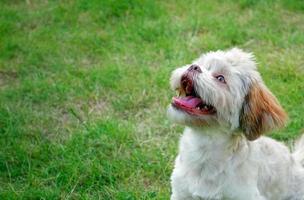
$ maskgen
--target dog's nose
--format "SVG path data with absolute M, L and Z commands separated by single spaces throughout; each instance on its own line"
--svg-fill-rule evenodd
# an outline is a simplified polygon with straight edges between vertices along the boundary
M 195 71 L 201 73 L 202 73 L 202 70 L 201 69 L 198 65 L 194 64 L 192 65 L 188 68 L 188 71 Z

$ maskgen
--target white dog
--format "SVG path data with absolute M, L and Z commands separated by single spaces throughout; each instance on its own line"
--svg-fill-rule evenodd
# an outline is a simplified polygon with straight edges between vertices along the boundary
M 191 64 L 177 69 L 172 73 L 171 82 L 171 87 L 181 93 L 176 97 L 174 97 L 168 109 L 168 117 L 175 122 L 187 126 L 180 140 L 179 153 L 175 161 L 175 166 L 171 177 L 172 187 L 172 193 L 171 200 L 189 200 L 194 199 L 213 200 L 217 199 L 234 200 L 304 200 L 304 137 L 298 141 L 295 147 L 295 151 L 291 154 L 288 148 L 281 143 L 267 137 L 261 136 L 265 132 L 284 126 L 287 116 L 277 100 L 264 84 L 256 68 L 256 64 L 253 55 L 236 48 L 226 51 L 218 51 L 205 54 Z

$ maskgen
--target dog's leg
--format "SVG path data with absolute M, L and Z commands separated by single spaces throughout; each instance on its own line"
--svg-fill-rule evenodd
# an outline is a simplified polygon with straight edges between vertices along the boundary
M 237 194 L 235 195 L 238 195 L 234 198 L 232 199 L 243 200 L 267 200 L 266 198 L 259 193 L 258 189 L 246 188 L 241 189 L 241 187 L 240 187 Z
M 172 193 L 170 200 L 196 200 L 191 197 L 189 196 L 180 196 L 180 194 L 177 195 L 176 193 Z
M 177 156 L 175 163 L 175 167 L 171 176 L 171 182 L 172 194 L 170 199 L 173 200 L 194 200 L 188 189 L 188 185 L 186 184 L 184 175 L 180 174 L 179 173 L 179 163 L 178 165 L 179 160 L 179 156 Z
M 172 194 L 170 200 L 194 200 L 191 195 L 188 191 L 185 184 L 181 181 L 184 181 L 173 174 L 175 173 L 173 173 L 171 179 L 172 190 Z

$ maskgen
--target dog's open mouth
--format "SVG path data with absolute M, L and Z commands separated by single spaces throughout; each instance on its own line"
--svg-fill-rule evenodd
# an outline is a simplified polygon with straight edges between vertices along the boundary
M 179 90 L 179 94 L 177 97 L 173 97 L 172 104 L 175 108 L 182 110 L 190 114 L 197 115 L 210 115 L 216 113 L 216 109 L 211 105 L 205 103 L 204 100 L 199 97 L 195 91 L 192 78 L 189 74 L 182 77 L 181 84 L 182 87 Z

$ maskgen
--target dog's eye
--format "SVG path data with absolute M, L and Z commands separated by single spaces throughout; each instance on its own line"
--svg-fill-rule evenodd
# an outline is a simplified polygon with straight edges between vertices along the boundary
M 223 75 L 219 75 L 215 77 L 217 78 L 216 79 L 221 82 L 224 83 L 226 83 L 225 79 Z

